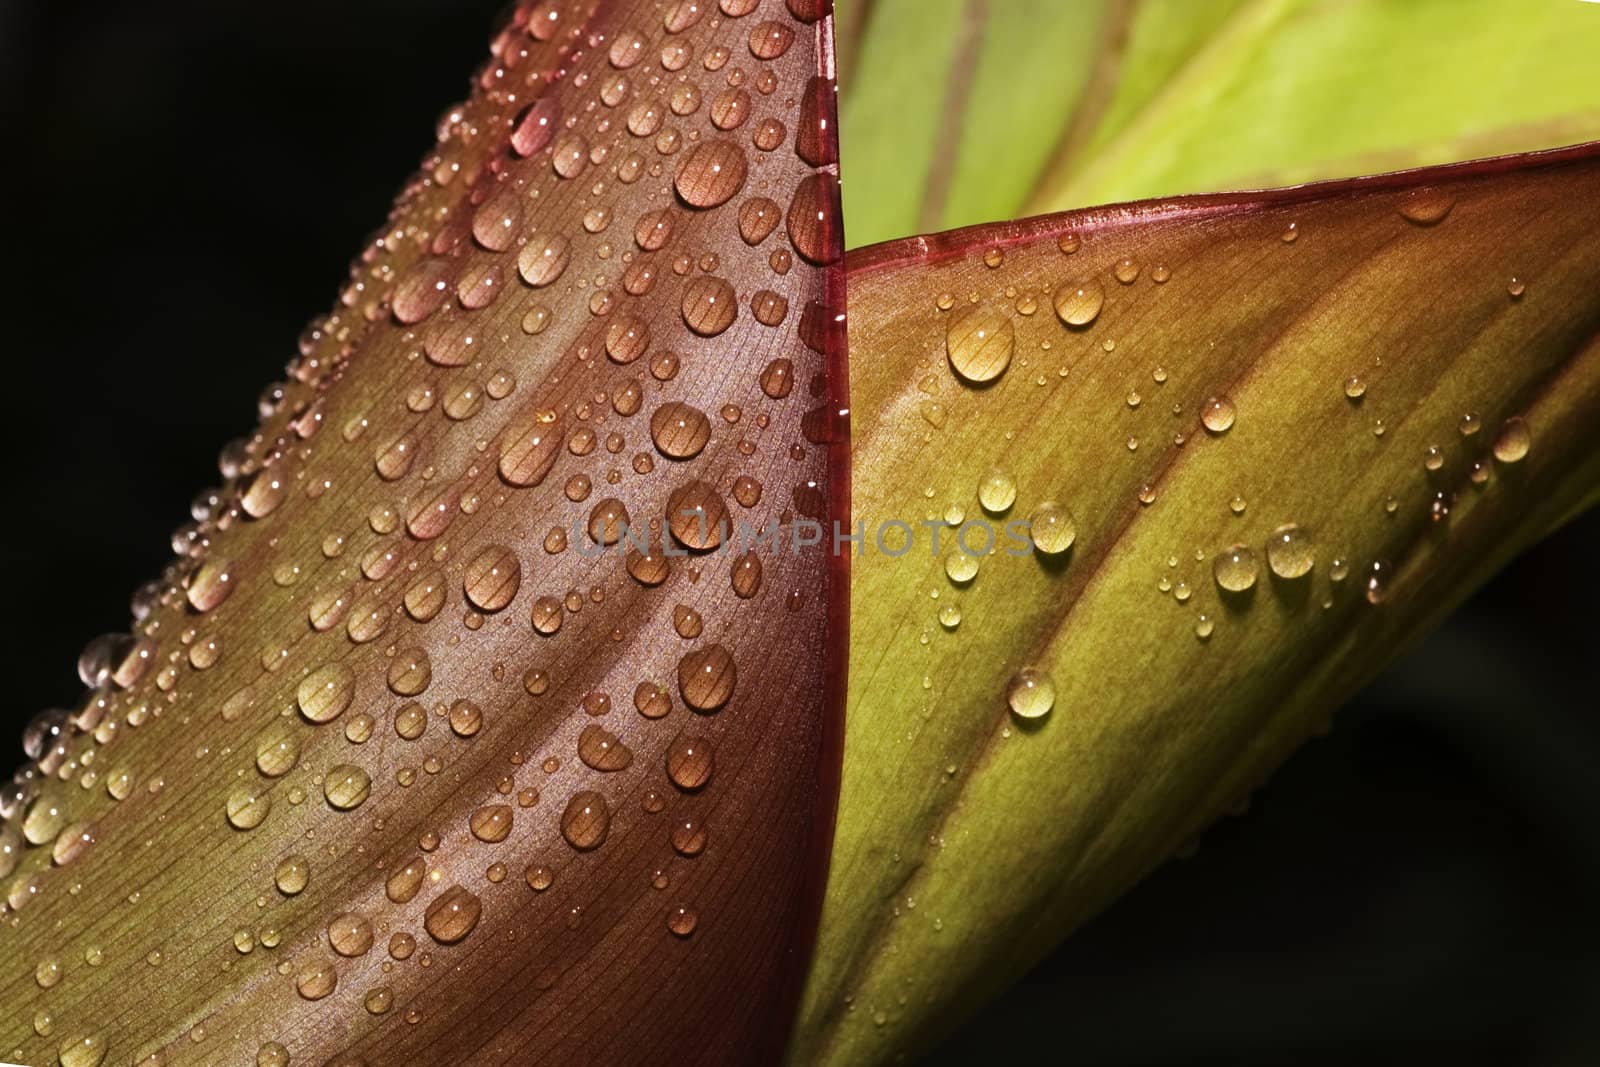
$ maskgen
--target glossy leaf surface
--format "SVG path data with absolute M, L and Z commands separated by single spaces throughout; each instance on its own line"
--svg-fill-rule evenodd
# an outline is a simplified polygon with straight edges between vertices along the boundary
M 1283 185 L 1571 144 L 1600 136 L 1600 84 L 1590 73 L 1600 46 L 1600 6 L 1575 1 L 1514 5 L 1494 0 L 1425 0 L 1421 2 L 1278 0 L 842 0 L 843 136 L 850 163 L 846 194 L 853 242 L 862 244 L 924 231 L 1135 198 Z
M 843 405 L 842 281 L 827 3 L 796 0 L 662 2 L 525 2 L 505 21 L 470 99 L 441 118 L 438 145 L 356 264 L 336 308 L 305 331 L 287 382 L 263 393 L 260 430 L 223 450 L 224 488 L 199 497 L 170 571 L 136 597 L 133 633 L 92 642 L 79 668 L 91 690 L 80 708 L 39 720 L 27 739 L 36 763 L 5 796 L 0 845 L 8 921 L 0 932 L 0 1057 L 31 1063 L 569 1063 L 771 1059 L 784 1038 L 815 923 L 837 777 L 841 665 L 826 620 L 845 617 L 845 580 L 820 548 L 789 549 L 799 520 L 826 521 L 844 507 L 843 451 L 827 413 Z M 775 529 L 782 550 L 738 551 L 744 528 Z
M 886 537 L 856 560 L 846 765 L 828 903 L 792 1063 L 881 1063 L 920 1050 L 1233 804 L 1402 646 L 1452 607 L 1490 570 L 1600 493 L 1600 150 L 1589 148 L 1277 192 L 1106 208 L 875 246 L 850 258 L 855 518 Z M 1030 523 L 1034 551 L 1012 537 L 1009 522 Z

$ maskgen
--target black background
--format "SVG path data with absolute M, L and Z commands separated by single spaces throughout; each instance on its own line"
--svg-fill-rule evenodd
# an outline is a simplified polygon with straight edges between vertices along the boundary
M 7 195 L 0 429 L 0 543 L 9 630 L 0 646 L 11 736 L 35 710 L 76 698 L 75 657 L 88 636 L 128 627 L 128 593 L 159 570 L 193 492 L 216 481 L 217 448 L 253 426 L 255 393 L 282 372 L 301 324 L 328 306 L 349 259 L 429 145 L 434 117 L 464 94 L 498 0 L 277 0 L 273 4 L 183 0 L 0 0 L 0 93 Z M 1600 686 L 1600 521 L 1591 515 L 1520 560 L 1337 718 L 1334 733 L 1297 754 L 1244 815 L 1211 830 L 1194 858 L 1169 864 L 1056 953 L 949 1043 L 935 1062 L 957 1064 L 979 1055 L 1094 1064 L 1600 1064 L 1600 908 L 1600 726 L 1593 715 Z

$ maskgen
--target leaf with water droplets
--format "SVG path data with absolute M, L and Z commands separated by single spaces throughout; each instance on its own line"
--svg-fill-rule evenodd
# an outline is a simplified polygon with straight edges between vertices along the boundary
M 135 599 L 135 636 L 97 638 L 78 665 L 91 690 L 80 707 L 29 728 L 30 765 L 0 802 L 0 867 L 8 913 L 0 971 L 7 1005 L 48 1002 L 50 1027 L 4 1012 L 0 1056 L 32 1063 L 592 1063 L 772 1060 L 788 1029 L 816 920 L 837 780 L 845 576 L 818 539 L 794 546 L 799 522 L 843 516 L 844 445 L 814 411 L 842 409 L 842 245 L 836 191 L 830 14 L 810 0 L 527 0 L 509 12 L 470 99 L 441 119 L 439 141 L 355 266 L 335 308 L 305 331 L 286 382 L 262 393 L 260 429 L 223 452 L 223 489 L 201 495 L 174 544 L 181 558 Z M 753 564 L 729 549 L 759 529 L 772 549 Z
M 854 497 L 868 546 L 855 562 L 846 762 L 828 899 L 793 1062 L 882 1064 L 916 1053 L 1241 797 L 1393 654 L 1510 556 L 1600 493 L 1600 144 L 1555 153 L 1275 192 L 1114 206 L 866 248 L 850 258 Z M 1010 359 L 992 355 L 1003 334 Z
M 1487 0 L 1451 0 L 1450 4 L 1299 0 L 994 0 L 839 0 L 843 140 L 850 159 L 846 200 L 856 243 L 1096 203 L 1335 178 L 1568 144 L 1600 136 L 1600 81 L 1590 73 L 1600 46 L 1600 7 L 1566 0 L 1534 4 Z

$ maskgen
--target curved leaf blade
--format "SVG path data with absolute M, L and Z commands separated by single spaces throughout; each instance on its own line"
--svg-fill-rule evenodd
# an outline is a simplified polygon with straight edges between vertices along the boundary
M 1600 494 L 1600 147 L 1282 191 L 1099 209 L 880 245 L 851 257 L 855 495 L 869 530 L 896 519 L 917 528 L 911 551 L 896 557 L 877 547 L 856 560 L 846 774 L 821 939 L 791 1060 L 806 1063 L 882 1063 L 918 1051 L 1243 796 L 1354 689 L 1511 554 Z M 1004 523 L 1036 517 L 1047 500 L 1070 511 L 1077 537 L 1063 553 L 1013 556 Z M 983 377 L 1010 337 L 1010 363 L 984 387 L 963 383 L 950 359 Z M 1050 676 L 1054 704 L 1038 719 L 1041 688 L 1012 690 L 1025 668 Z M 983 483 L 992 468 L 1016 486 L 1014 503 Z M 949 522 L 971 523 L 968 561 Z M 945 530 L 936 556 L 930 528 Z
M 864 244 L 908 234 L 1096 203 L 1305 182 L 1569 144 L 1600 136 L 1600 92 L 1586 72 L 1600 43 L 1600 10 L 1578 2 L 1515 6 L 1491 0 L 1397 4 L 1368 0 L 1331 4 L 1302 0 L 1027 0 L 984 1 L 848 0 L 840 17 L 860 32 L 844 37 L 844 137 L 854 165 L 846 196 L 854 240 Z
M 136 600 L 136 633 L 91 644 L 79 669 L 95 687 L 72 714 L 44 718 L 29 739 L 37 758 L 4 799 L 0 840 L 8 923 L 0 942 L 0 983 L 13 1010 L 0 1023 L 0 1056 L 38 1063 L 401 1063 L 640 1062 L 703 1057 L 756 1061 L 782 1046 L 813 932 L 832 824 L 841 701 L 845 572 L 819 548 L 747 556 L 728 551 L 740 521 L 789 533 L 801 516 L 825 521 L 847 507 L 844 446 L 812 412 L 843 408 L 842 245 L 835 192 L 829 9 L 825 2 L 540 2 L 514 7 L 468 100 L 442 119 L 439 144 L 358 262 L 336 308 L 307 329 L 287 382 L 264 393 L 262 427 L 222 456 L 227 483 L 179 539 L 183 557 Z

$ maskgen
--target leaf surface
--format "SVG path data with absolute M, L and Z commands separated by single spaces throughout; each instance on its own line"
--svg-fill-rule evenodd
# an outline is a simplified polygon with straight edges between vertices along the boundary
M 734 552 L 740 522 L 788 537 L 799 521 L 843 514 L 845 455 L 828 413 L 842 406 L 842 242 L 837 208 L 829 5 L 811 0 L 654 1 L 522 3 L 508 15 L 470 99 L 441 118 L 438 145 L 358 261 L 335 309 L 306 330 L 286 381 L 263 394 L 261 428 L 223 451 L 224 488 L 200 498 L 170 570 L 136 597 L 134 633 L 94 641 L 79 666 L 91 688 L 81 707 L 41 719 L 28 735 L 33 762 L 4 798 L 0 848 L 8 918 L 0 937 L 0 1057 L 32 1063 L 594 1063 L 770 1060 L 784 1039 L 815 926 L 837 780 L 842 638 L 827 623 L 845 617 L 845 574 L 819 549 Z
M 852 240 L 862 244 L 924 231 L 1119 200 L 1288 184 L 1572 144 L 1600 136 L 1600 84 L 1589 74 L 1600 45 L 1600 6 L 1576 2 L 1510 4 L 1494 0 L 1424 0 L 1420 2 L 1277 0 L 847 0 L 842 3 L 843 137 L 852 162 L 846 190 Z
M 871 532 L 855 564 L 846 761 L 829 894 L 793 1063 L 884 1063 L 921 1051 L 1093 913 L 1241 799 L 1352 692 L 1502 562 L 1600 493 L 1600 147 L 1574 150 L 1260 194 L 1204 196 L 1071 213 L 875 246 L 850 257 L 856 519 Z M 1005 528 L 1028 522 L 1032 552 Z

